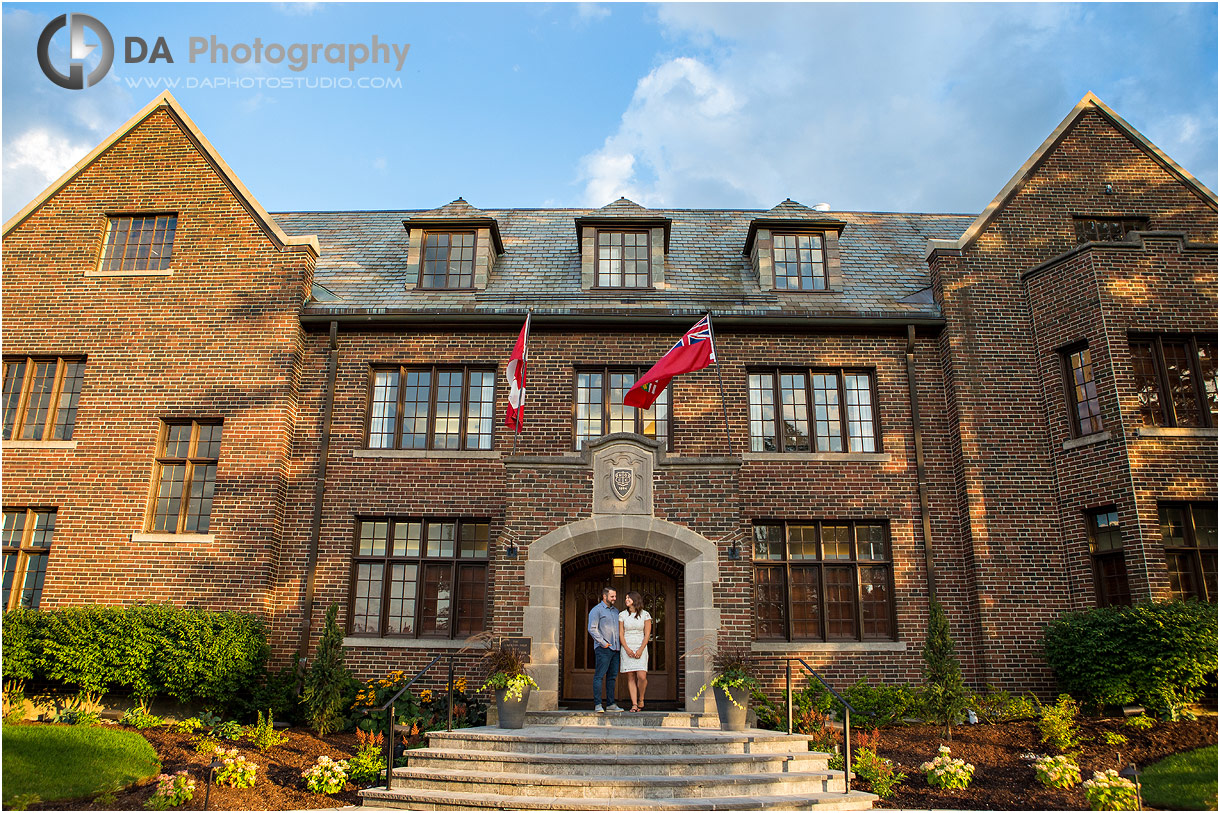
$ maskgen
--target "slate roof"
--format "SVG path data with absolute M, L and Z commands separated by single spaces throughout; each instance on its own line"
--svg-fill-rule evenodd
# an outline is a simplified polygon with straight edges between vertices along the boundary
M 407 232 L 402 221 L 438 210 L 274 213 L 273 217 L 287 234 L 316 234 L 322 246 L 314 275 L 319 294 L 305 305 L 304 315 L 417 313 L 424 314 L 517 314 L 532 308 L 535 314 L 644 315 L 716 314 L 742 316 L 877 318 L 939 317 L 938 307 L 926 296 L 914 296 L 930 285 L 924 253 L 928 238 L 957 238 L 975 218 L 970 215 L 843 212 L 819 212 L 788 200 L 771 210 L 648 210 L 624 199 L 599 209 L 514 209 L 474 211 L 497 220 L 505 248 L 491 273 L 488 288 L 477 292 L 406 289 Z M 833 218 L 847 222 L 839 241 L 844 287 L 842 292 L 795 293 L 763 292 L 742 250 L 751 219 L 773 216 Z M 672 219 L 671 245 L 666 260 L 665 290 L 646 291 L 582 290 L 579 250 L 573 225 L 576 217 L 612 214 L 644 214 Z

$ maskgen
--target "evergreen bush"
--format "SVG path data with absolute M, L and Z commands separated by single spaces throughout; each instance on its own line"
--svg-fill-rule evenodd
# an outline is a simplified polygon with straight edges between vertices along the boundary
M 960 665 L 956 657 L 947 617 L 940 602 L 934 597 L 930 600 L 930 613 L 927 639 L 923 650 L 925 687 L 922 697 L 922 705 L 925 712 L 932 719 L 945 725 L 946 737 L 951 739 L 951 727 L 963 714 L 967 708 L 968 694 L 962 680 Z
M 302 695 L 306 723 L 321 736 L 342 728 L 346 721 L 345 714 L 348 704 L 345 700 L 355 681 L 344 663 L 343 634 L 337 622 L 338 604 L 333 604 L 327 609 L 325 625 L 315 656 L 306 675 Z
M 1217 671 L 1217 613 L 1214 605 L 1190 601 L 1171 601 L 1120 607 L 1108 607 L 1068 613 L 1049 623 L 1042 638 L 1046 657 L 1062 689 L 1084 703 L 1094 705 L 1140 704 L 1169 717 L 1179 705 L 1195 701 Z

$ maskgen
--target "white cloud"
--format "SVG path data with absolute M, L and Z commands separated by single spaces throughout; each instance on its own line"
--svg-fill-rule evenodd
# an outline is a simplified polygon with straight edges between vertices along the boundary
M 309 16 L 315 13 L 320 6 L 320 2 L 283 2 L 275 4 L 276 9 L 282 13 L 291 16 Z
M 1099 36 L 1095 8 L 1054 4 L 1003 6 L 964 4 L 670 4 L 658 6 L 658 18 L 674 50 L 640 80 L 615 130 L 580 162 L 584 202 L 598 207 L 623 194 L 649 206 L 772 206 L 789 196 L 810 204 L 828 200 L 835 209 L 978 212 L 1079 99 L 1090 89 L 1131 119 L 1104 91 L 1134 83 L 1143 95 L 1159 100 L 1161 146 L 1175 157 L 1175 142 L 1187 157 L 1211 149 L 1212 175 L 1215 167 L 1216 110 L 1214 66 L 1193 91 L 1167 103 L 1167 83 L 1152 55 L 1132 64 L 1132 52 L 1159 53 L 1160 45 L 1145 46 L 1146 33 L 1109 25 L 1110 36 Z
M 21 170 L 32 170 L 41 178 L 44 186 L 60 176 L 89 152 L 93 145 L 88 142 L 75 142 L 46 128 L 34 128 L 20 135 L 6 147 L 3 164 L 6 171 Z
M 592 23 L 609 17 L 611 13 L 610 9 L 603 5 L 591 2 L 580 2 L 575 5 L 577 17 L 576 18 L 577 23 L 581 25 L 587 25 Z

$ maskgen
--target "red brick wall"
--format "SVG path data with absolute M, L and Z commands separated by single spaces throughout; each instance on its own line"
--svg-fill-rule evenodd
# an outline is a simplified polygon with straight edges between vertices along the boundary
M 309 288 L 313 260 L 304 252 L 279 250 L 190 141 L 176 119 L 162 107 L 149 116 L 17 226 L 4 239 L 4 355 L 87 354 L 72 449 L 4 449 L 4 506 L 47 505 L 59 510 L 42 603 L 44 607 L 91 602 L 113 604 L 156 601 L 263 612 L 283 528 L 286 489 L 295 471 L 287 456 L 300 371 L 299 308 Z M 145 531 L 161 418 L 223 418 L 224 425 L 212 520 L 213 542 L 138 544 L 130 536 Z M 85 277 L 97 265 L 109 214 L 149 212 L 178 212 L 171 276 Z
M 1134 520 L 1135 500 L 1123 494 L 1121 453 L 1110 446 L 1061 451 L 1066 422 L 1060 373 L 1048 353 L 1065 336 L 1103 340 L 1102 315 L 1090 287 L 1106 288 L 1105 276 L 1093 283 L 1068 264 L 1049 281 L 1032 285 L 1027 299 L 1020 275 L 1075 246 L 1072 215 L 1145 215 L 1151 229 L 1183 231 L 1194 241 L 1215 242 L 1217 210 L 1138 148 L 1096 111 L 1084 113 L 966 250 L 940 253 L 931 261 L 935 290 L 949 324 L 941 338 L 964 539 L 968 539 L 968 566 L 974 571 L 972 607 L 979 632 L 983 679 L 1001 685 L 1045 691 L 1051 688 L 1049 673 L 1038 667 L 1040 626 L 1065 610 L 1088 604 L 1091 585 L 1078 516 L 1084 505 L 1115 502 L 1123 508 L 1125 525 Z M 1167 295 L 1165 299 L 1207 300 L 1208 280 L 1176 278 L 1186 291 Z M 1131 377 L 1102 350 L 1102 368 L 1113 363 L 1120 382 Z M 1117 406 L 1111 386 L 1105 407 L 1116 425 Z M 1212 259 L 1210 306 L 1214 317 L 1215 265 Z M 1105 183 L 1111 184 L 1115 194 L 1102 194 Z

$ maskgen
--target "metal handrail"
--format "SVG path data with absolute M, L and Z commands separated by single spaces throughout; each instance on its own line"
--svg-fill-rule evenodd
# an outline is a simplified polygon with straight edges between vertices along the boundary
M 851 790 L 851 760 L 850 743 L 851 713 L 857 711 L 831 685 L 806 662 L 801 657 L 782 656 L 786 666 L 787 728 L 787 733 L 791 736 L 793 723 L 792 718 L 793 697 L 792 690 L 792 662 L 796 661 L 802 665 L 806 671 L 820 682 L 844 708 L 843 750 L 844 758 L 845 794 L 849 794 Z
M 377 709 L 365 709 L 364 714 L 391 709 L 388 718 L 386 744 L 386 791 L 392 790 L 395 718 L 393 705 L 415 682 L 431 669 L 440 659 L 447 656 L 442 652 L 426 665 L 389 700 Z M 454 653 L 448 653 L 448 714 L 447 731 L 453 731 L 453 693 L 454 671 Z

